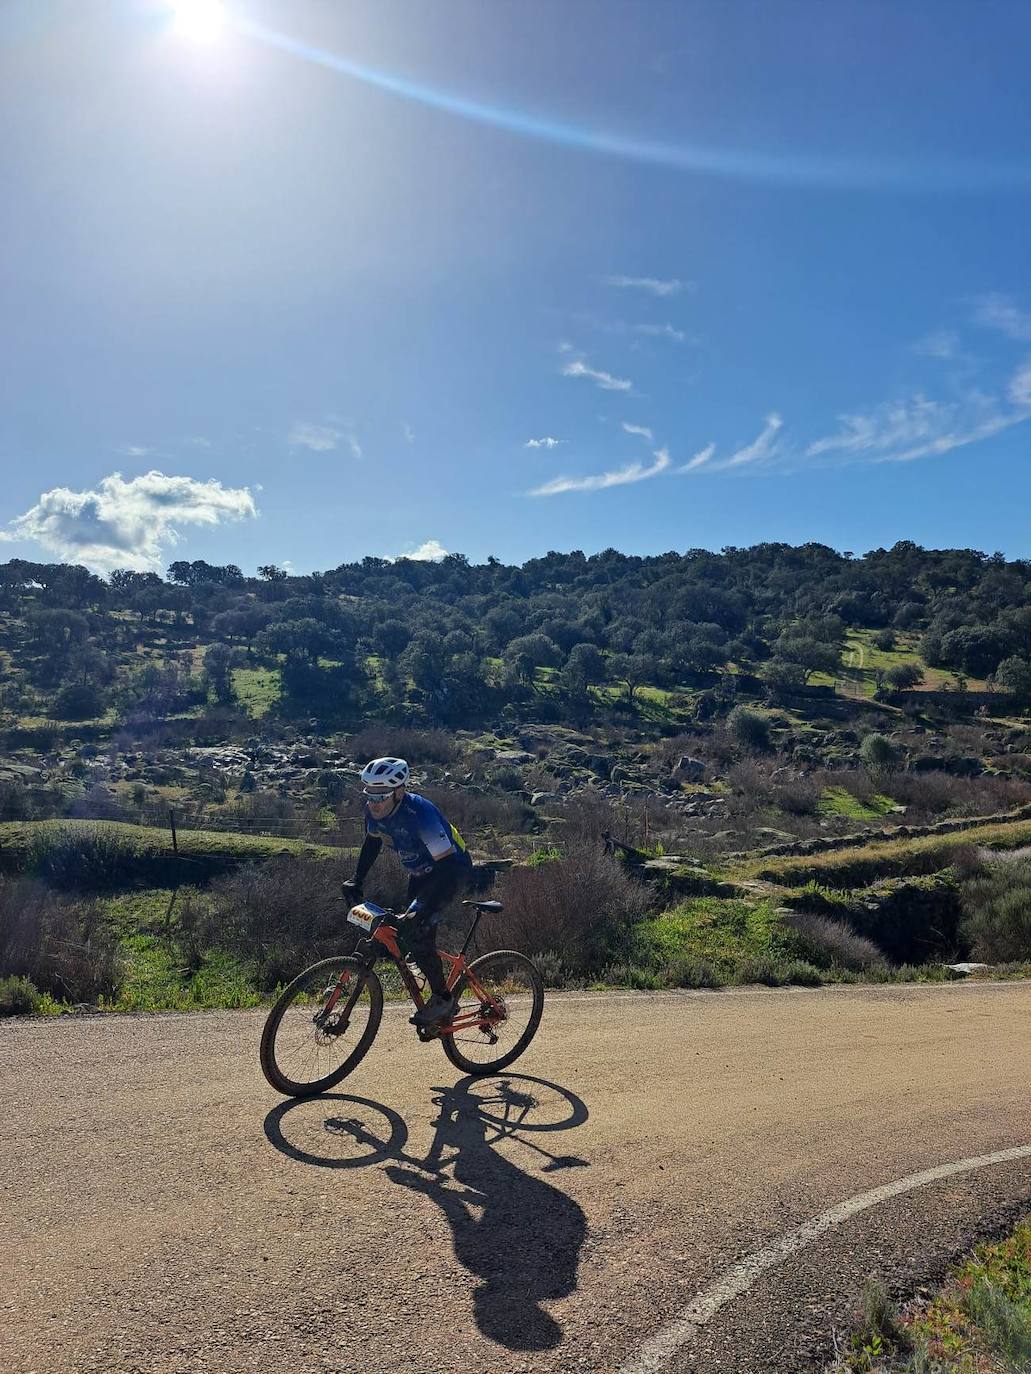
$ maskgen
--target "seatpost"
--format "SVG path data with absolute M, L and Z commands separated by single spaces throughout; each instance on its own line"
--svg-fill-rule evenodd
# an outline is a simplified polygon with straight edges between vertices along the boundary
M 467 935 L 466 939 L 461 951 L 461 957 L 464 957 L 472 940 L 483 914 L 482 911 L 477 910 L 474 920 Z

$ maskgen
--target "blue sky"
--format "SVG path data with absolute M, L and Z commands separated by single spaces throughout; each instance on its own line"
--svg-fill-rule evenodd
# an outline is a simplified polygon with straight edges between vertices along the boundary
M 1 555 L 163 569 L 172 557 L 324 568 L 362 556 L 451 551 L 518 562 L 553 548 L 639 552 L 812 539 L 860 552 L 904 538 L 1031 556 L 1028 510 L 1031 428 L 1031 8 L 1022 3 L 613 3 L 609 0 L 234 1 L 4 0 L 0 5 L 0 307 L 6 326 L 0 346 Z

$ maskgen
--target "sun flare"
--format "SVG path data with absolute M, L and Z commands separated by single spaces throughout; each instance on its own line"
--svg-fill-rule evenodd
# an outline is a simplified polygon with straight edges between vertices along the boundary
M 173 9 L 175 30 L 183 36 L 199 42 L 212 42 L 219 37 L 226 24 L 226 9 L 221 0 L 176 0 Z

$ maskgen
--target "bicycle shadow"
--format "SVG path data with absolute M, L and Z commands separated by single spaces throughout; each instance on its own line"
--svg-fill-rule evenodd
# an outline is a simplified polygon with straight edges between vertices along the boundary
M 571 1130 L 588 1119 L 588 1109 L 578 1096 L 554 1083 L 509 1073 L 490 1080 L 470 1078 L 438 1090 L 433 1100 L 440 1109 L 431 1146 L 423 1159 L 406 1152 L 407 1126 L 396 1112 L 371 1100 L 336 1094 L 307 1102 L 341 1103 L 358 1108 L 361 1114 L 326 1117 L 322 1128 L 337 1141 L 353 1141 L 369 1149 L 369 1154 L 341 1159 L 321 1156 L 290 1144 L 283 1135 L 282 1118 L 303 1103 L 285 1103 L 269 1113 L 264 1126 L 271 1144 L 292 1158 L 324 1167 L 360 1167 L 383 1163 L 383 1174 L 397 1185 L 422 1194 L 438 1205 L 451 1228 L 455 1257 L 479 1281 L 473 1297 L 474 1316 L 482 1335 L 511 1350 L 551 1350 L 562 1342 L 562 1327 L 541 1304 L 570 1295 L 576 1289 L 580 1251 L 587 1232 L 586 1215 L 573 1198 L 539 1175 L 587 1165 L 579 1156 L 555 1154 L 526 1137 L 531 1133 Z M 545 1160 L 536 1173 L 521 1167 L 494 1147 L 505 1140 L 515 1141 Z M 363 1118 L 378 1113 L 388 1125 L 382 1137 Z M 543 1119 L 554 1108 L 557 1101 L 562 1103 L 561 1119 Z

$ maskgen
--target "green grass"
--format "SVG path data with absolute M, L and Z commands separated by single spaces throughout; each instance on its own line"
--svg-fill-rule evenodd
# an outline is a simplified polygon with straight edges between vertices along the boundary
M 259 1006 L 264 1000 L 252 985 L 247 971 L 230 955 L 216 951 L 208 953 L 198 970 L 184 967 L 173 945 L 153 935 L 138 934 L 121 941 L 127 976 L 118 995 L 102 1005 L 105 1010 L 129 1012 L 146 1011 L 187 1011 L 218 1008 L 237 1009 Z
M 971 846 L 982 846 L 1004 850 L 1031 845 L 1031 821 L 1022 820 L 989 824 L 951 833 L 887 839 L 873 838 L 869 843 L 823 853 L 775 859 L 758 857 L 744 861 L 726 876 L 738 880 L 756 878 L 786 886 L 799 886 L 812 882 L 829 888 L 859 888 L 885 878 L 934 873 L 949 866 L 957 850 Z
M 935 691 L 954 686 L 956 674 L 951 670 L 931 668 L 924 663 L 918 651 L 919 634 L 897 633 L 895 649 L 882 651 L 874 642 L 877 630 L 859 628 L 846 631 L 842 660 L 842 669 L 837 678 L 839 690 L 845 696 L 872 697 L 876 688 L 876 673 L 903 664 L 916 663 L 924 672 L 924 682 L 915 690 Z M 832 675 L 817 673 L 811 679 L 812 685 L 831 685 L 836 680 Z M 967 678 L 968 688 L 973 691 L 986 691 L 986 683 L 979 679 Z
M 821 814 L 840 816 L 857 820 L 874 820 L 903 809 L 890 797 L 884 794 L 876 794 L 864 800 L 855 796 L 842 787 L 827 787 L 824 791 L 818 808 Z
M 0 823 L 0 873 L 30 872 L 64 887 L 128 888 L 134 886 L 171 886 L 205 880 L 245 862 L 263 860 L 285 853 L 317 858 L 339 857 L 348 851 L 296 840 L 240 834 L 235 832 L 179 831 L 177 855 L 173 852 L 171 836 L 168 830 L 104 821 L 51 820 Z
M 259 668 L 238 668 L 233 670 L 232 681 L 235 694 L 240 703 L 253 718 L 260 718 L 269 714 L 281 697 L 281 673 L 279 669 Z
M 633 953 L 635 962 L 658 970 L 684 961 L 709 964 L 722 976 L 730 977 L 744 959 L 766 958 L 780 960 L 794 958 L 796 953 L 793 938 L 771 900 L 752 902 L 742 899 L 702 897 L 689 900 L 656 918 L 642 922 L 635 927 Z

